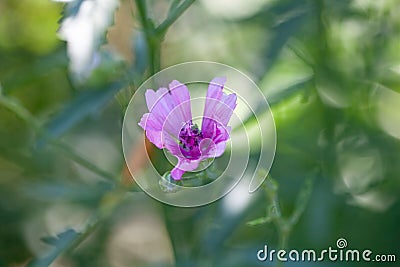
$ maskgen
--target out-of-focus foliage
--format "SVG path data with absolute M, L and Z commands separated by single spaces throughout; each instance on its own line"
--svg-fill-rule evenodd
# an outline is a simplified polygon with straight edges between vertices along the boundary
M 400 7 L 397 0 L 288 0 L 236 1 L 144 0 L 74 0 L 60 3 L 43 0 L 3 0 L 0 5 L 0 266 L 46 266 L 54 260 L 54 266 L 261 266 L 255 255 L 265 244 L 274 249 L 280 245 L 282 225 L 294 218 L 286 243 L 287 248 L 311 248 L 321 250 L 334 245 L 338 237 L 345 237 L 352 248 L 369 249 L 377 253 L 398 254 L 400 169 Z M 250 195 L 242 188 L 237 188 L 223 199 L 207 206 L 191 209 L 174 208 L 156 202 L 132 186 L 121 151 L 121 124 L 124 111 L 133 92 L 148 76 L 161 68 L 189 60 L 210 60 L 229 64 L 243 71 L 255 80 L 271 105 L 277 128 L 278 143 L 276 157 L 270 173 L 277 185 Z M 336 262 L 335 266 L 362 266 L 363 262 Z M 59 31 L 68 20 L 79 30 Z M 265 211 L 272 205 L 279 206 L 280 217 Z M 332 265 L 323 261 L 319 266 Z M 67 42 L 58 40 L 60 34 Z
M 89 1 L 73 1 L 66 4 L 63 18 L 60 25 L 59 34 L 61 38 L 67 42 L 67 50 L 70 61 L 70 69 L 78 83 L 83 81 L 81 80 L 87 79 L 91 72 L 99 65 L 101 60 L 104 60 L 98 50 L 103 41 L 106 30 L 112 23 L 114 14 L 118 4 L 118 0 L 101 0 Z M 108 71 L 112 71 L 111 67 Z
M 3 51 L 16 52 L 26 50 L 32 53 L 41 54 L 45 54 L 50 52 L 58 45 L 57 36 L 54 34 L 57 29 L 57 21 L 59 17 L 60 7 L 53 3 L 48 1 L 34 1 L 24 0 L 18 1 L 4 0 L 0 6 L 2 14 L 0 21 L 0 46 Z

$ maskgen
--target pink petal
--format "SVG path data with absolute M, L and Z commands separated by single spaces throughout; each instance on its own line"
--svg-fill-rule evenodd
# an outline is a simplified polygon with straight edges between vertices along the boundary
M 234 93 L 229 95 L 225 94 L 223 95 L 221 100 L 229 107 L 233 110 L 236 108 L 237 102 L 236 104 L 237 98 L 236 93 L 235 95 Z
M 206 138 L 214 138 L 215 136 L 217 126 L 220 125 L 226 126 L 230 119 L 236 106 L 237 97 L 236 94 L 232 94 L 228 95 L 223 92 L 223 87 L 226 80 L 227 79 L 218 77 L 212 80 L 208 88 L 203 120 L 202 125 L 202 131 Z
M 216 145 L 215 144 L 213 140 L 209 138 L 206 138 L 202 140 L 199 145 L 200 146 L 201 156 L 202 159 L 210 158 L 214 158 L 215 157 L 214 153 Z
M 159 148 L 162 149 L 163 147 L 161 135 L 162 132 L 161 129 L 158 129 L 159 123 L 152 118 L 152 114 L 148 113 L 147 113 L 142 116 L 140 123 L 139 121 L 139 126 L 140 126 L 146 131 L 146 135 L 149 140 L 155 145 Z
M 224 153 L 226 146 L 226 141 L 220 141 L 220 142 L 215 144 L 215 143 L 210 144 L 208 148 L 207 149 L 202 151 L 203 153 L 200 159 L 201 160 L 203 160 L 209 158 L 216 158 L 222 156 L 223 152 Z M 207 140 L 206 138 L 205 140 Z
M 207 99 L 206 101 L 206 105 L 209 105 L 208 112 L 208 116 L 221 124 L 225 126 L 227 125 L 233 113 L 233 111 L 236 106 L 236 101 L 237 99 L 236 94 L 232 94 L 228 95 L 224 94 L 220 100 L 212 99 Z
M 181 180 L 182 175 L 186 172 L 176 167 L 171 171 L 171 175 L 174 180 Z
M 221 100 L 226 105 L 221 105 L 219 110 L 218 108 L 218 112 L 220 112 L 219 116 L 224 118 L 227 120 L 224 120 L 222 124 L 226 126 L 228 123 L 233 113 L 233 111 L 236 107 L 237 103 L 236 104 L 237 98 L 236 94 L 232 94 L 228 95 L 224 94 Z
M 176 138 L 178 138 L 180 130 L 187 122 L 183 118 L 179 116 L 179 112 L 180 112 L 178 108 L 177 108 L 173 110 L 169 114 L 164 121 L 162 128 L 165 133 L 175 137 Z
M 206 97 L 209 98 L 220 99 L 222 96 L 222 90 L 226 82 L 226 78 L 224 77 L 216 77 L 210 82 L 207 93 Z
M 144 129 L 146 129 L 148 120 L 150 113 L 145 113 L 142 117 L 139 123 L 137 124 L 140 126 Z
M 162 140 L 162 136 L 160 131 L 155 131 L 147 130 L 146 132 L 146 136 L 150 142 L 151 142 L 160 149 L 162 149 L 164 146 Z
M 175 87 L 173 87 L 169 90 L 165 88 L 161 88 L 157 91 L 162 93 L 161 97 L 154 103 L 154 106 L 151 112 L 154 116 L 158 118 L 162 129 L 170 132 L 170 134 L 176 134 L 176 128 L 178 128 L 179 126 L 178 133 L 181 126 L 191 120 L 191 114 L 190 97 L 189 92 L 186 86 L 174 80 Z M 150 99 L 150 103 L 153 101 Z
M 177 157 L 178 159 L 178 163 L 175 167 L 171 172 L 171 175 L 174 180 L 181 180 L 182 175 L 187 171 L 191 171 L 195 170 L 198 166 L 200 162 L 200 160 L 188 160 L 184 158 Z
M 224 152 L 226 148 L 226 142 L 221 142 L 216 145 L 215 153 L 215 157 L 220 157 Z
M 161 90 L 158 90 L 156 93 L 154 90 L 150 89 L 148 89 L 145 94 L 146 103 L 149 110 L 150 112 L 153 109 L 154 105 L 156 102 L 160 97 L 159 93 L 161 93 Z
M 172 155 L 178 156 L 182 156 L 179 146 L 176 140 L 173 136 L 170 135 L 164 131 L 163 134 L 162 138 L 164 146 Z
M 150 93 L 151 96 L 147 102 L 147 97 L 146 100 L 148 105 L 149 110 L 159 122 L 161 127 L 160 126 L 161 129 L 164 123 L 164 122 L 168 115 L 173 109 L 175 104 L 171 98 L 167 88 L 160 88 L 154 95 Z M 153 90 L 148 90 L 149 93 Z M 152 105 L 149 106 L 149 104 L 154 104 Z
M 190 102 L 190 95 L 187 87 L 183 84 L 176 80 L 173 80 L 169 85 L 169 89 L 173 99 L 174 99 L 175 103 L 177 103 L 177 107 L 181 113 L 180 116 L 185 119 L 186 122 L 192 119 L 191 109 Z
M 204 111 L 204 116 L 210 118 L 211 118 L 212 114 L 219 102 L 223 95 L 223 88 L 226 81 L 226 78 L 225 78 L 218 77 L 213 79 L 210 83 L 207 91 L 205 108 Z
M 229 139 L 230 127 L 224 127 L 221 125 L 216 125 L 215 129 L 215 133 L 213 135 L 213 140 L 215 144 L 218 144 L 219 142 L 226 141 Z
M 160 88 L 156 91 L 149 89 L 145 92 L 146 103 L 150 113 L 144 114 L 138 125 L 144 129 L 149 140 L 159 148 L 164 148 L 166 143 L 168 143 L 168 148 L 173 155 L 177 151 L 175 146 L 173 146 L 171 140 L 161 140 L 171 135 L 177 137 L 181 126 L 182 126 L 187 122 L 191 120 L 191 116 L 190 95 L 187 87 L 177 81 L 173 81 L 170 85 L 170 89 L 164 88 Z

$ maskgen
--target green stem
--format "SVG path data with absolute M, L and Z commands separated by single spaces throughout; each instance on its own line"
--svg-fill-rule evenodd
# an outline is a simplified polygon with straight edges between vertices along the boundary
M 171 9 L 167 18 L 157 27 L 156 32 L 162 37 L 164 36 L 170 26 L 195 2 L 195 0 L 187 0 L 182 3 L 183 4 L 178 5 L 173 3 L 173 5 Z
M 162 212 L 163 214 L 164 222 L 167 232 L 170 236 L 169 238 L 170 238 L 171 243 L 172 251 L 176 264 L 176 266 L 179 266 L 180 261 L 181 257 L 181 252 L 177 250 L 178 245 L 177 243 L 176 236 L 170 234 L 174 232 L 174 224 L 170 221 L 170 217 L 168 211 L 169 210 L 168 206 L 164 205 L 161 205 Z
M 296 206 L 292 214 L 288 220 L 289 224 L 292 225 L 296 225 L 299 220 L 301 216 L 304 212 L 308 204 L 312 191 L 315 178 L 315 174 L 313 174 L 307 178 L 306 179 L 298 195 L 296 203 Z M 315 172 L 314 170 L 313 173 Z
M 279 232 L 280 236 L 279 237 L 279 241 L 278 245 L 279 249 L 283 250 L 287 248 L 288 238 L 289 238 L 292 227 L 290 226 L 280 226 L 279 228 Z
M 161 44 L 166 33 L 169 28 L 190 6 L 195 0 L 187 0 L 180 4 L 179 5 L 177 1 L 173 1 L 167 18 L 156 28 L 155 27 L 153 22 L 148 16 L 146 0 L 135 0 L 138 12 L 140 22 L 141 22 L 148 46 L 148 57 L 150 69 L 150 75 L 154 74 L 160 70 L 161 62 L 160 64 L 161 52 Z
M 278 186 L 277 182 L 270 177 L 267 178 L 265 185 L 265 190 L 267 197 L 271 204 L 270 208 L 267 212 L 266 218 L 270 217 L 278 231 L 278 248 L 281 250 L 285 250 L 287 247 L 289 237 L 293 228 L 297 223 L 299 219 L 305 210 L 309 200 L 311 194 L 315 175 L 311 175 L 310 177 L 306 179 L 299 193 L 295 208 L 291 216 L 288 218 L 283 217 L 280 206 L 278 195 Z M 283 266 L 283 262 L 278 261 L 276 265 L 278 267 Z
M 148 46 L 148 59 L 150 67 L 150 75 L 152 75 L 159 71 L 160 67 L 160 51 L 161 41 L 159 37 L 156 32 L 154 25 L 152 21 L 148 16 L 146 0 L 135 0 L 138 12 L 138 16 L 143 28 L 143 31 L 146 37 L 146 41 Z
M 40 128 L 38 122 L 37 122 L 35 117 L 32 116 L 30 112 L 17 101 L 11 98 L 4 96 L 1 91 L 1 86 L 0 88 L 0 104 L 2 105 L 12 112 L 19 118 L 26 123 L 32 128 L 36 131 L 39 131 Z
M 278 230 L 279 237 L 278 244 L 278 249 L 281 250 L 286 250 L 287 248 L 288 241 L 292 228 L 292 226 L 290 225 L 285 225 L 287 224 L 281 222 L 281 224 L 277 226 Z M 278 259 L 276 266 L 279 267 L 283 266 L 283 261 L 279 261 Z

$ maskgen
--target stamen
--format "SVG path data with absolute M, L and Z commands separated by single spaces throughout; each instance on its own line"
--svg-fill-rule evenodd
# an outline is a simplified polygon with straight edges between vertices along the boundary
M 203 138 L 202 134 L 198 126 L 191 121 L 190 121 L 184 125 L 180 131 L 179 136 L 179 144 L 181 152 L 185 158 L 190 159 L 198 159 L 201 155 L 200 151 L 199 146 L 200 143 Z

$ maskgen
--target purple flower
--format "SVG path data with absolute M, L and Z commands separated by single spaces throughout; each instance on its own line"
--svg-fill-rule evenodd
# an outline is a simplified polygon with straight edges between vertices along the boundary
M 147 138 L 156 146 L 161 149 L 165 148 L 178 159 L 178 163 L 171 172 L 171 176 L 176 180 L 180 180 L 184 172 L 195 170 L 198 166 L 200 162 L 208 158 L 212 158 L 221 156 L 225 150 L 227 140 L 229 139 L 230 127 L 227 125 L 236 106 L 237 94 L 225 94 L 223 90 L 226 78 L 217 77 L 210 82 L 206 96 L 206 100 L 201 129 L 192 120 L 191 105 L 189 92 L 186 86 L 175 80 L 169 84 L 169 89 L 165 88 L 160 88 L 156 91 L 148 89 L 145 95 L 149 113 L 144 114 L 139 124 L 146 132 Z

